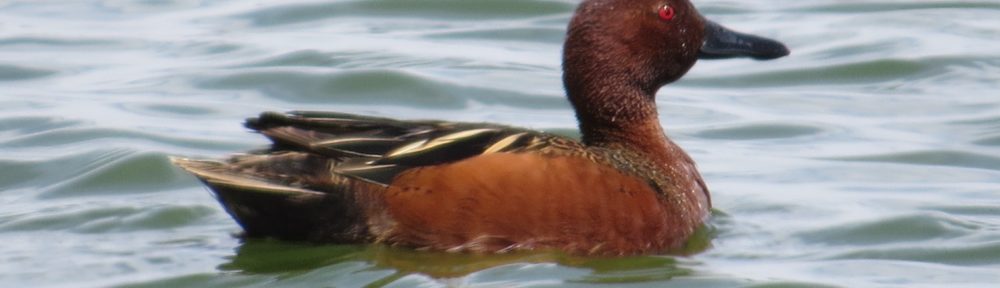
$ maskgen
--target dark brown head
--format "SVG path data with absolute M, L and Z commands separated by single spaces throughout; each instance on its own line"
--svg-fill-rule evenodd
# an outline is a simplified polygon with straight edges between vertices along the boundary
M 656 116 L 654 96 L 659 87 L 678 79 L 686 73 L 698 59 L 713 59 L 737 57 L 748 57 L 761 60 L 779 58 L 789 53 L 785 46 L 774 40 L 734 32 L 703 18 L 688 0 L 585 0 L 580 5 L 569 26 L 563 57 L 564 81 L 567 92 L 580 120 L 584 141 L 588 141 L 588 130 L 613 129 L 628 122 L 643 120 Z

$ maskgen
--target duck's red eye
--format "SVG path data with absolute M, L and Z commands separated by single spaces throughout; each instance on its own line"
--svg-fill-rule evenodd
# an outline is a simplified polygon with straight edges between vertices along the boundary
M 675 10 L 669 5 L 663 5 L 659 10 L 659 15 L 660 19 L 665 20 L 671 20 L 674 18 L 675 14 Z

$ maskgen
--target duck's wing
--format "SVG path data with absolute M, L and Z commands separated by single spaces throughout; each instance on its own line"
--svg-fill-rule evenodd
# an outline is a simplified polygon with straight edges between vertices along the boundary
M 407 121 L 342 113 L 297 111 L 288 113 L 278 113 L 268 112 L 247 120 L 246 126 L 268 137 L 274 143 L 271 148 L 262 152 L 266 154 L 278 154 L 286 152 L 306 153 L 321 158 L 327 158 L 335 162 L 329 169 L 331 173 L 361 180 L 380 185 L 388 185 L 399 172 L 412 168 L 452 162 L 483 154 L 510 151 L 543 146 L 558 137 L 543 133 L 493 124 L 477 123 L 462 123 L 438 121 Z
M 235 156 L 221 161 L 172 158 L 173 162 L 196 176 L 212 189 L 218 199 L 250 236 L 267 236 L 285 239 L 331 242 L 358 242 L 370 237 L 381 204 L 371 194 L 385 189 L 398 174 L 409 169 L 457 161 L 484 154 L 545 148 L 557 143 L 574 141 L 549 134 L 491 124 L 445 122 L 441 121 L 406 121 L 341 113 L 300 111 L 287 113 L 267 112 L 246 121 L 246 126 L 268 137 L 274 143 L 268 148 Z

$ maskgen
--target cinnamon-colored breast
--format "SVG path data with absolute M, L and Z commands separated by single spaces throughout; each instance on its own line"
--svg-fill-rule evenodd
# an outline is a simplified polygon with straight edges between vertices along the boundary
M 587 254 L 632 254 L 664 251 L 682 246 L 687 237 L 701 225 L 701 220 L 683 216 L 680 207 L 673 207 L 644 180 L 624 174 L 612 168 L 581 157 L 544 155 L 535 153 L 497 153 L 478 156 L 454 163 L 413 169 L 402 173 L 391 184 L 383 196 L 387 211 L 394 224 L 379 237 L 383 241 L 401 245 L 457 251 L 494 252 L 515 249 L 553 248 Z

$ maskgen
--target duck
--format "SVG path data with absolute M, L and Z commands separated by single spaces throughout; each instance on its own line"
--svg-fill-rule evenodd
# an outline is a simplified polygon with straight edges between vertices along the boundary
M 265 112 L 244 122 L 246 127 L 270 139 L 270 146 L 217 161 L 174 157 L 171 162 L 194 175 L 209 188 L 228 214 L 242 227 L 244 237 L 336 244 L 379 244 L 424 250 L 475 253 L 499 253 L 528 250 L 553 250 L 586 255 L 630 255 L 668 253 L 681 248 L 709 219 L 712 207 L 709 191 L 692 158 L 666 135 L 657 117 L 656 94 L 661 87 L 679 79 L 700 59 L 747 58 L 766 61 L 789 55 L 789 49 L 779 41 L 732 30 L 703 17 L 689 0 L 584 0 L 579 4 L 568 26 L 562 56 L 565 93 L 575 112 L 580 132 L 579 139 L 499 124 L 396 119 L 323 111 Z

